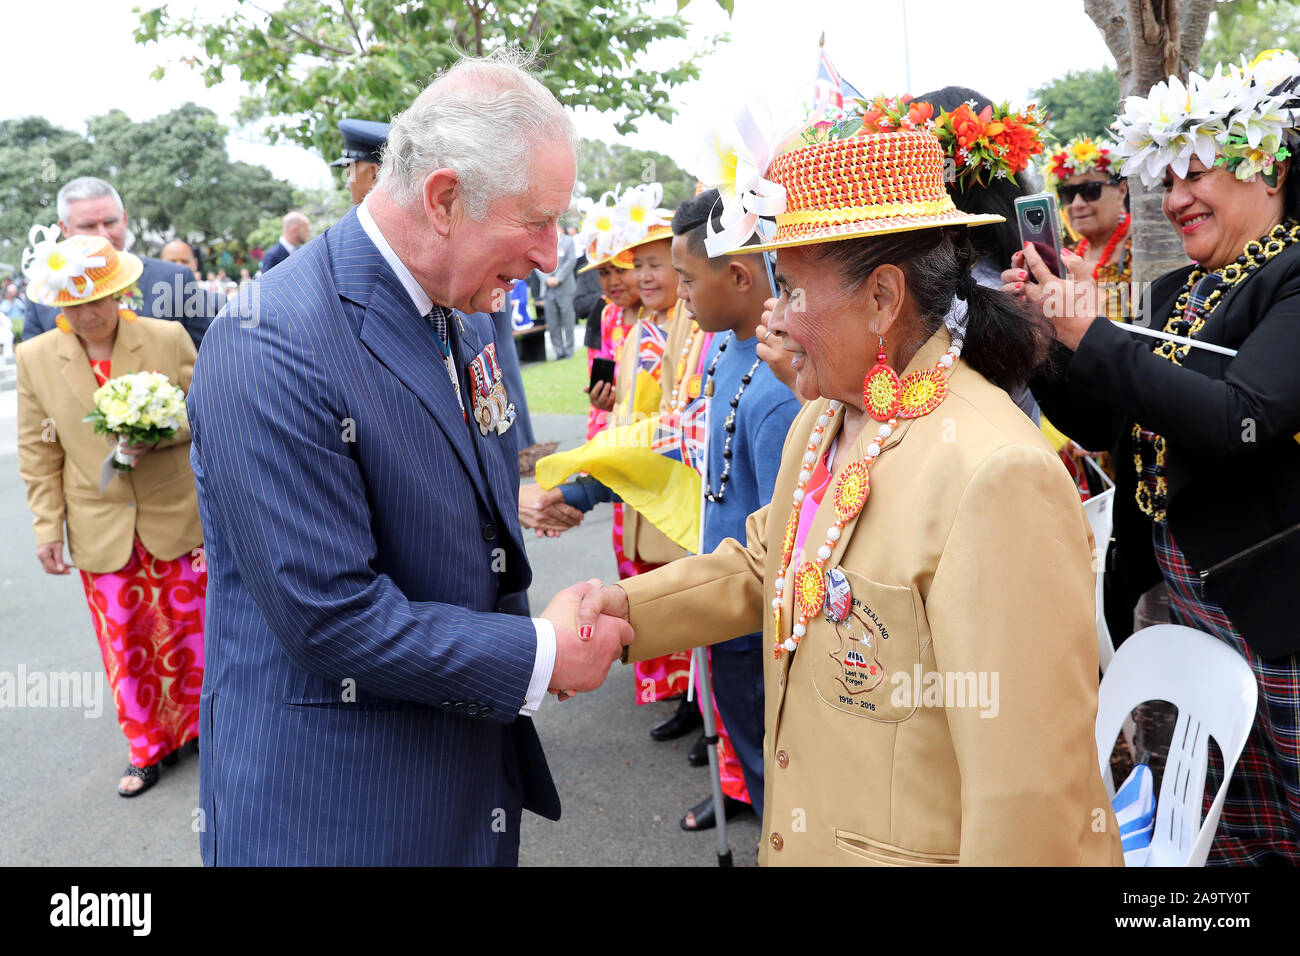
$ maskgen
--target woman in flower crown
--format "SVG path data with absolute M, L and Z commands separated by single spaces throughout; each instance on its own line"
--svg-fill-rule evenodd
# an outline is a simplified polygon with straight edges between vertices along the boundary
M 1164 579 L 1174 622 L 1212 633 L 1250 661 L 1260 687 L 1256 721 L 1231 781 L 1208 862 L 1221 864 L 1300 863 L 1300 599 L 1300 375 L 1300 183 L 1291 153 L 1300 146 L 1300 59 L 1274 50 L 1252 62 L 1182 83 L 1176 76 L 1157 84 L 1147 97 L 1129 97 L 1116 125 L 1124 172 L 1164 191 L 1163 209 L 1194 265 L 1162 275 L 1143 298 L 1136 323 L 1180 338 L 1180 342 L 1139 337 L 1100 317 L 1095 283 L 1085 265 L 1073 263 L 1071 281 L 1054 278 L 1030 249 L 1004 277 L 1008 288 L 1038 305 L 1056 326 L 1058 376 L 1033 384 L 1044 409 L 1066 433 L 1091 448 L 1112 448 L 1119 493 L 1136 502 L 1133 527 L 1116 527 L 1116 572 L 1133 595 Z M 1206 806 L 1223 778 L 1218 754 L 1211 759 Z
M 786 437 L 772 503 L 749 516 L 746 545 L 728 538 L 716 550 L 584 595 L 580 624 L 602 610 L 629 618 L 637 633 L 629 655 L 635 659 L 763 629 L 766 692 L 764 838 L 760 859 L 767 864 L 1119 864 L 1121 842 L 1097 767 L 1094 737 L 1098 665 L 1090 536 L 1077 496 L 1048 445 L 1004 389 L 1024 380 L 1046 350 L 1051 330 L 1002 292 L 978 285 L 967 228 L 997 219 L 958 211 L 943 186 L 943 151 L 932 132 L 809 131 L 733 191 L 740 208 L 723 214 L 729 248 L 744 253 L 776 249 L 780 295 L 769 331 L 784 347 L 806 404 Z M 746 247 L 745 209 L 774 212 L 776 231 Z
M 130 755 L 117 792 L 134 798 L 159 780 L 159 763 L 175 763 L 177 750 L 193 741 L 197 747 L 199 697 L 202 680 L 204 605 L 207 581 L 195 484 L 189 461 L 189 429 L 183 422 L 174 438 L 154 445 L 129 446 L 125 451 L 134 464 L 128 472 L 105 469 L 112 446 L 83 419 L 97 406 L 93 394 L 110 379 L 143 370 L 160 371 L 176 386 L 188 390 L 197 353 L 182 324 L 139 317 L 120 307 L 142 271 L 142 260 L 97 236 L 78 236 L 56 242 L 54 230 L 35 227 L 24 260 L 29 298 L 40 304 L 61 307 L 57 327 L 17 347 L 19 466 L 33 514 L 38 559 L 47 574 L 62 575 L 78 568 Z M 64 560 L 65 525 L 71 564 Z
M 1044 171 L 1047 184 L 1057 195 L 1065 224 L 1080 239 L 1067 248 L 1083 260 L 1082 266 L 1099 286 L 1105 315 L 1115 321 L 1126 321 L 1127 288 L 1132 282 L 1131 257 L 1132 242 L 1127 184 L 1120 174 L 1110 144 L 1079 135 L 1053 155 Z

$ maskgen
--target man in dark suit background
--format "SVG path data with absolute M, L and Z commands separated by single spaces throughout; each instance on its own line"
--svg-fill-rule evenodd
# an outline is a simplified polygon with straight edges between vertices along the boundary
M 281 235 L 277 242 L 269 248 L 263 257 L 260 270 L 263 275 L 310 239 L 310 222 L 307 216 L 301 212 L 294 210 L 284 216 Z
M 236 865 L 515 864 L 523 808 L 558 819 L 560 803 L 531 717 L 548 689 L 562 696 L 598 686 L 632 634 L 623 622 L 606 617 L 580 635 L 575 612 L 583 586 L 560 593 L 539 618 L 528 618 L 526 592 L 532 577 L 519 525 L 517 449 L 487 320 L 517 277 L 556 268 L 555 223 L 568 206 L 575 177 L 576 130 L 555 98 L 523 68 L 519 54 L 457 63 L 395 118 L 379 185 L 335 226 L 245 290 L 216 320 L 197 364 L 188 406 L 209 577 L 201 717 L 201 846 L 204 863 Z
M 137 282 L 143 298 L 132 303 L 131 308 L 140 315 L 160 319 L 170 319 L 183 322 L 197 349 L 216 311 L 216 300 L 201 289 L 188 269 L 156 258 L 140 256 L 145 268 Z M 71 180 L 59 190 L 56 200 L 60 228 L 65 238 L 77 235 L 100 235 L 108 238 L 117 251 L 126 251 L 128 218 L 121 197 L 112 185 L 103 179 L 88 176 Z M 30 340 L 35 335 L 55 327 L 59 309 L 31 303 L 24 327 L 24 339 Z

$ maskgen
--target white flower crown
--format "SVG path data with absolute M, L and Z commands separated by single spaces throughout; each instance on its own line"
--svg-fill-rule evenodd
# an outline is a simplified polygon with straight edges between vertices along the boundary
M 1221 63 L 1208 78 L 1192 72 L 1185 86 L 1175 75 L 1155 85 L 1147 97 L 1129 96 L 1113 127 L 1117 134 L 1116 155 L 1124 160 L 1123 175 L 1138 175 L 1148 188 L 1162 181 L 1166 169 L 1185 177 L 1193 155 L 1208 167 L 1221 164 L 1243 181 L 1262 173 L 1267 181 L 1275 181 L 1275 161 L 1289 158 L 1300 137 L 1300 60 L 1290 51 L 1271 50 L 1259 55 L 1253 62 L 1230 66 L 1226 74 Z

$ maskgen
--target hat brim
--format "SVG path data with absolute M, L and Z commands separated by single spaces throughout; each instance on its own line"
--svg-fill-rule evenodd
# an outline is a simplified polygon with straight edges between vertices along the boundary
M 952 226 L 975 226 L 1005 222 L 1005 217 L 994 214 L 969 214 L 956 211 L 950 214 L 935 214 L 892 217 L 875 221 L 863 220 L 804 228 L 786 238 L 775 238 L 771 241 L 727 250 L 725 255 L 742 255 L 849 239 L 893 234 L 924 229 Z M 779 226 L 776 235 L 780 236 L 783 229 Z
M 44 287 L 38 289 L 39 297 L 33 296 L 31 286 L 28 287 L 28 298 L 40 305 L 59 308 L 98 301 L 132 286 L 139 278 L 143 271 L 143 263 L 140 258 L 129 252 L 118 252 L 119 268 L 117 272 L 111 279 L 97 282 L 94 291 L 90 296 L 82 298 L 72 298 L 66 301 L 59 301 L 62 291 L 46 296 Z
M 619 261 L 623 256 L 624 253 L 629 251 L 633 247 L 628 247 L 606 257 L 591 262 L 576 271 L 579 273 L 583 273 L 598 269 L 601 265 L 609 264 L 621 270 L 631 270 L 634 266 L 629 256 L 625 261 Z

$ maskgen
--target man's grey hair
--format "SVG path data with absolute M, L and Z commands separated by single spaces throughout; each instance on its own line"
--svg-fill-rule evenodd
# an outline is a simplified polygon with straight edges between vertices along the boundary
M 69 202 L 95 198 L 103 196 L 112 196 L 120 209 L 124 211 L 124 205 L 118 192 L 110 183 L 97 177 L 85 176 L 71 180 L 58 191 L 56 202 L 57 213 L 60 221 L 66 222 L 69 214 Z
M 444 168 L 456 170 L 468 215 L 480 222 L 495 199 L 528 191 L 532 181 L 531 154 L 540 142 L 562 142 L 575 152 L 578 136 L 572 122 L 557 99 L 528 70 L 533 61 L 532 55 L 506 48 L 483 58 L 464 58 L 436 78 L 405 111 L 394 117 L 382 155 L 378 184 L 396 201 L 404 205 L 419 202 L 424 181 L 432 171 Z

